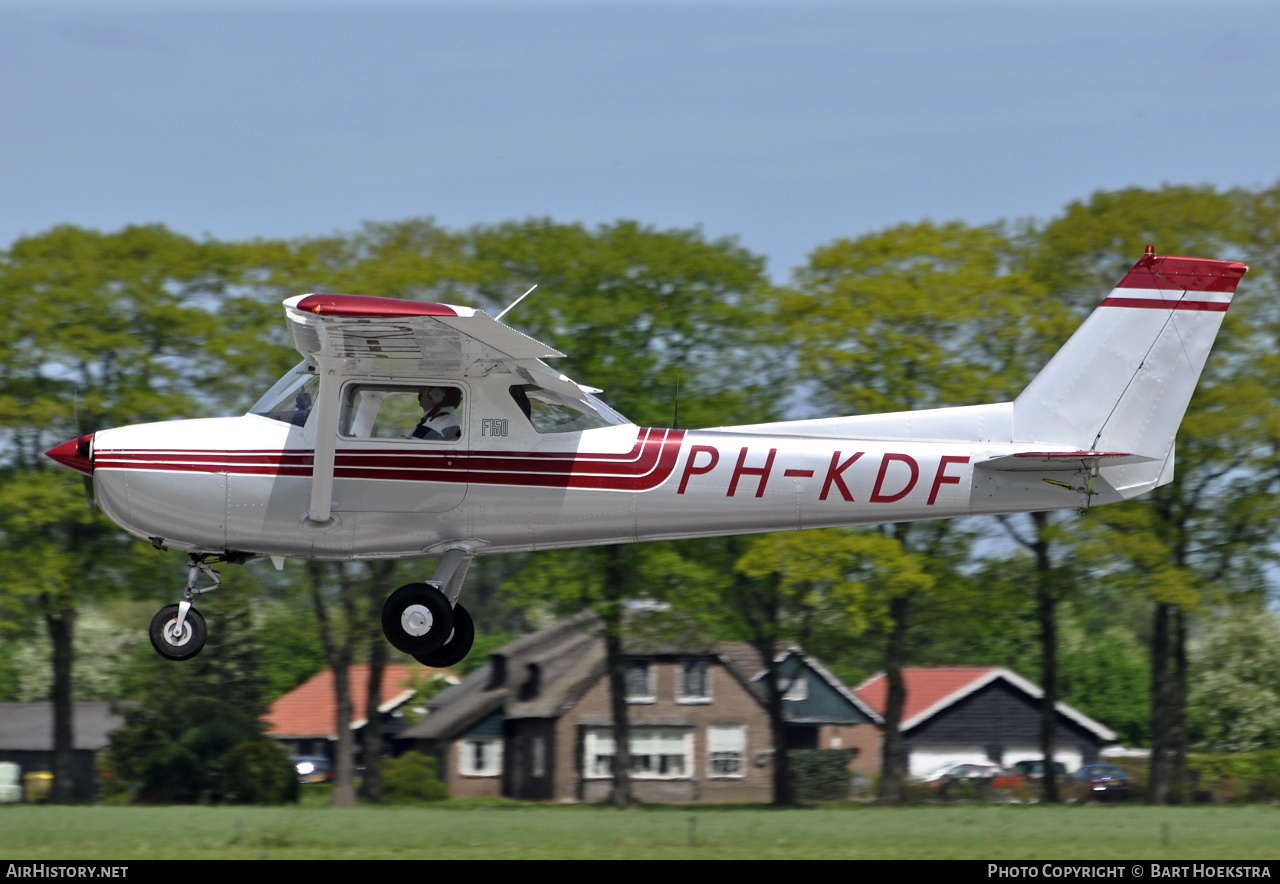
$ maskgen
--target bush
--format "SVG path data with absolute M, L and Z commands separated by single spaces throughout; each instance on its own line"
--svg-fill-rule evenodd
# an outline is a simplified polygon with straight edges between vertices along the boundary
M 1242 752 L 1217 755 L 1203 754 L 1190 755 L 1188 761 L 1192 800 L 1200 803 L 1228 802 L 1233 803 L 1258 802 L 1272 802 L 1280 800 L 1280 750 L 1265 749 L 1249 752 Z
M 223 762 L 221 785 L 224 802 L 232 804 L 271 805 L 298 802 L 299 790 L 295 768 L 286 752 L 279 746 L 267 740 L 249 740 L 234 746 L 226 755 Z
M 399 757 L 386 761 L 383 766 L 383 795 L 386 803 L 410 803 L 422 801 L 439 801 L 448 797 L 447 788 L 439 779 L 436 759 L 414 751 L 409 751 Z
M 848 767 L 854 751 L 841 749 L 793 750 L 788 752 L 792 783 L 796 800 L 802 802 L 813 802 L 845 800 L 849 798 L 851 777 Z

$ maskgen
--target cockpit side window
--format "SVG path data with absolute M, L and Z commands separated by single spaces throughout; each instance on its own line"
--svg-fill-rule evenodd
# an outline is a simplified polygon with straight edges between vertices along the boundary
M 417 385 L 413 386 L 357 383 L 344 388 L 339 418 L 339 434 L 348 437 L 382 439 L 420 439 L 426 441 L 452 441 L 461 437 L 461 414 L 462 392 L 459 388 L 439 385 Z

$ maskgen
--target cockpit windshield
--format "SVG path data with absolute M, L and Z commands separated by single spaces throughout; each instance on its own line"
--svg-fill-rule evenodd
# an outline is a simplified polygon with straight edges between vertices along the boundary
M 318 393 L 319 387 L 319 378 L 311 364 L 304 360 L 277 381 L 258 401 L 250 410 L 252 414 L 300 426 L 305 424 Z

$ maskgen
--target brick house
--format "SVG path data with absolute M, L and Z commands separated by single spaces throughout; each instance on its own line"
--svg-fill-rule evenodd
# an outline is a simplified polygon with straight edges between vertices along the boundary
M 604 647 L 593 617 L 581 614 L 495 650 L 488 663 L 432 700 L 425 720 L 401 732 L 402 749 L 408 746 L 436 755 L 452 797 L 504 796 L 529 800 L 602 802 L 609 794 L 615 753 Z M 758 678 L 760 665 L 743 646 L 715 644 L 683 625 L 670 628 L 654 617 L 649 626 L 631 628 L 624 640 L 633 791 L 638 800 L 659 803 L 759 802 L 771 799 L 772 749 L 768 720 Z M 831 676 L 796 649 L 787 649 L 795 685 L 812 682 L 812 690 L 795 688 L 797 709 L 811 697 L 807 714 L 792 722 L 796 744 L 816 747 L 824 739 L 836 739 L 837 729 L 860 727 L 874 734 L 873 713 L 843 685 L 831 686 Z

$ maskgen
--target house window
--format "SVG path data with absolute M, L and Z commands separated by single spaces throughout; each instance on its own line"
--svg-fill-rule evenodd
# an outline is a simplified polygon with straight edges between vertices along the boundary
M 459 771 L 462 775 L 473 776 L 500 776 L 502 769 L 502 738 L 476 738 L 463 741 L 459 753 Z
M 533 738 L 531 749 L 531 775 L 536 778 L 540 778 L 546 776 L 546 738 L 540 736 Z
M 584 773 L 589 778 L 603 778 L 612 776 L 616 752 L 612 731 L 608 729 L 591 729 L 586 732 L 584 744 Z
M 633 734 L 631 741 L 631 772 L 635 778 L 680 778 L 690 775 L 691 734 L 688 730 L 665 729 L 643 729 Z
M 681 663 L 680 679 L 677 700 L 682 703 L 707 703 L 711 702 L 710 681 L 710 665 L 708 660 L 686 660 Z
M 652 668 L 648 661 L 635 660 L 627 662 L 626 679 L 626 698 L 628 702 L 639 703 L 651 703 L 655 701 L 654 691 L 652 681 Z
M 745 775 L 746 731 L 745 725 L 711 725 L 707 732 L 708 756 L 708 776 L 713 777 L 741 777 Z
M 635 728 L 630 735 L 631 775 L 637 779 L 675 779 L 687 777 L 691 774 L 692 734 L 688 729 L 664 728 Z M 604 778 L 612 776 L 616 754 L 612 730 L 608 728 L 593 728 L 586 731 L 584 769 L 587 778 Z
M 808 680 L 801 674 L 788 686 L 783 696 L 784 701 L 802 701 L 808 699 Z

